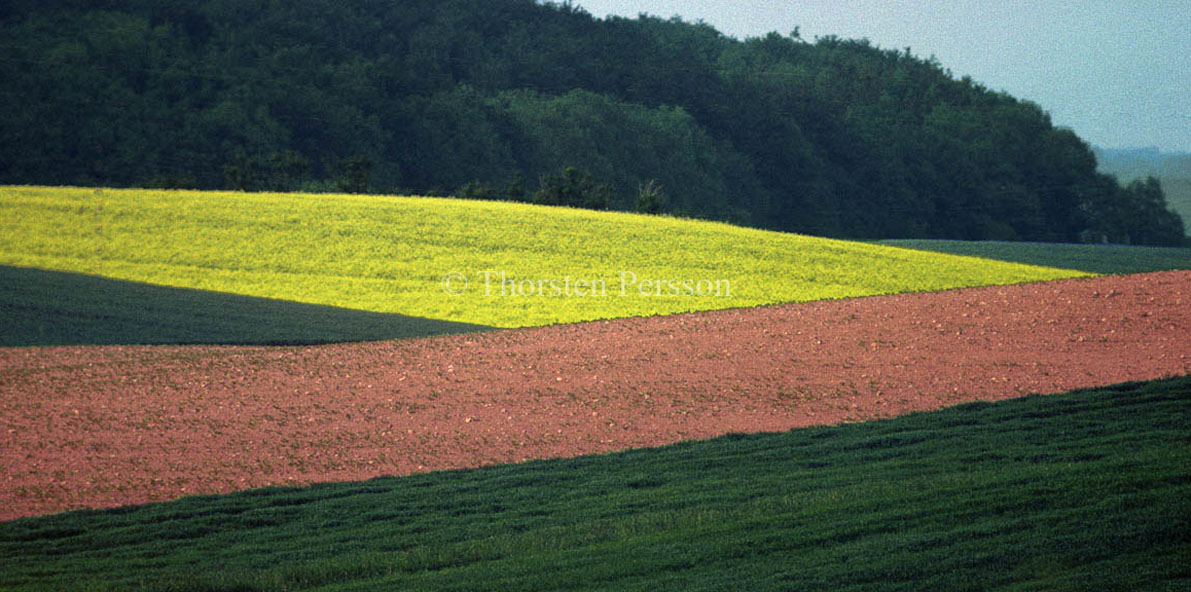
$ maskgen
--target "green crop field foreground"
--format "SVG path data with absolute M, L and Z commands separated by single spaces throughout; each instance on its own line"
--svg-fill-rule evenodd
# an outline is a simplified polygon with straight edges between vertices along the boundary
M 882 421 L 711 440 L 605 455 L 301 488 L 274 488 L 105 511 L 83 511 L 0 523 L 0 588 L 15 590 L 289 591 L 406 590 L 1187 590 L 1191 584 L 1191 377 L 991 403 L 974 403 Z
M 1086 275 L 1076 271 L 1052 269 L 750 229 L 684 219 L 494 202 L 383 196 L 0 187 L 0 261 L 9 276 L 29 267 L 148 284 L 271 299 L 260 305 L 268 309 L 282 301 L 406 316 L 392 336 L 453 331 L 458 327 L 417 324 L 425 320 L 493 327 L 515 327 L 914 291 L 1048 280 Z M 88 291 L 46 290 L 35 312 L 43 317 L 94 318 L 129 316 L 127 311 L 107 311 L 105 302 L 148 300 L 166 320 L 183 316 L 189 304 L 176 304 L 179 293 L 147 290 L 97 302 L 86 301 Z M 218 330 L 211 341 L 275 342 L 335 340 L 297 330 L 291 340 L 262 330 L 229 336 Z M 1 293 L 8 307 L 29 313 L 28 290 Z M 30 326 L 30 344 L 54 341 L 55 330 Z M 202 338 L 184 330 L 177 339 L 156 340 L 146 328 L 144 342 L 197 342 Z M 74 276 L 38 277 L 36 281 L 52 284 L 79 282 Z M 135 287 L 113 284 L 104 288 L 118 292 Z M 217 311 L 222 303 L 200 305 Z

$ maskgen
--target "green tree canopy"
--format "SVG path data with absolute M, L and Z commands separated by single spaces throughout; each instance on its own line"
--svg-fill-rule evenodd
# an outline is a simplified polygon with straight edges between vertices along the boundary
M 638 189 L 652 180 L 666 188 L 666 211 L 818 235 L 871 238 L 902 237 L 1073 241 L 1095 236 L 1112 240 L 1168 244 L 1183 241 L 1183 230 L 1166 206 L 1161 187 L 1121 184 L 1098 174 L 1089 146 L 1068 130 L 1055 127 L 1042 107 L 955 77 L 938 62 L 856 40 L 828 37 L 809 42 L 794 34 L 735 40 L 705 24 L 650 17 L 596 19 L 574 5 L 518 0 L 364 0 L 348 3 L 313 0 L 121 1 L 13 0 L 0 7 L 0 29 L 5 39 L 0 68 L 8 109 L 0 110 L 0 183 L 267 189 L 339 189 L 444 194 L 470 186 L 469 194 L 532 199 L 532 181 L 574 166 L 608 189 L 610 208 L 634 209 Z

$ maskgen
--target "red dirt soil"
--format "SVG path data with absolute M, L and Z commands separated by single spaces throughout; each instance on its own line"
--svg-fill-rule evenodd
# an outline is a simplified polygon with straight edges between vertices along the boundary
M 742 432 L 779 431 L 806 426 L 882 418 L 975 400 L 993 400 L 1191 373 L 1191 272 L 1160 273 L 788 305 L 411 340 L 310 347 L 85 347 L 0 349 L 0 520 L 88 507 L 110 507 L 270 485 L 338 481 L 604 452 Z

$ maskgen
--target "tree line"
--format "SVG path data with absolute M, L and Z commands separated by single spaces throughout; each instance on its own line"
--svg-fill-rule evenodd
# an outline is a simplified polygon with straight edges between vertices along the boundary
M 597 19 L 571 4 L 543 4 L 528 0 L 365 0 L 349 3 L 314 0 L 117 1 L 13 0 L 0 9 L 2 95 L 12 107 L 0 112 L 0 183 L 17 183 L 410 193 L 508 199 L 675 214 L 826 236 L 862 238 L 928 238 L 1182 243 L 1183 222 L 1166 207 L 1161 189 L 1143 181 L 1125 186 L 1099 171 L 1089 146 L 1068 129 L 1056 128 L 1043 108 L 954 75 L 935 60 L 834 36 L 807 41 L 795 33 L 736 40 L 705 24 L 650 17 Z

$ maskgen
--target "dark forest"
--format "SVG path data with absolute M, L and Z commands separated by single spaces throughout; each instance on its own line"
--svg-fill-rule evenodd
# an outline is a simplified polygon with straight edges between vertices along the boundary
M 801 37 L 796 31 L 737 41 L 704 24 L 650 17 L 597 19 L 570 4 L 542 4 L 527 0 L 272 1 L 260 0 L 89 2 L 19 0 L 0 7 L 0 74 L 6 108 L 0 110 L 0 183 L 256 190 L 408 193 L 513 200 L 672 214 L 831 237 L 984 239 L 1172 245 L 1185 241 L 1182 220 L 1168 209 L 1160 184 L 1141 180 L 1124 185 L 1100 171 L 1090 147 L 1070 130 L 1054 126 L 1044 108 L 955 76 L 936 60 L 858 40 Z

